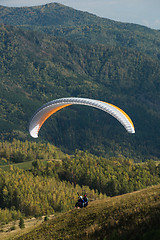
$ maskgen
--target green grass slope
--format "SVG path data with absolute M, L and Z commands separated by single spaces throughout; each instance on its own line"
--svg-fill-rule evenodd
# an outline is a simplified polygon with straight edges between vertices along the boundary
M 48 240 L 55 239 L 88 239 L 93 240 L 104 239 L 115 240 L 119 239 L 128 240 L 132 240 L 137 239 L 142 240 L 146 240 L 150 239 L 154 240 L 158 240 L 160 231 L 159 227 L 160 219 L 160 185 L 139 191 L 111 198 L 107 200 L 101 200 L 90 202 L 88 207 L 83 209 L 74 209 L 66 213 L 64 213 L 45 223 L 44 223 L 29 233 L 14 239 L 21 240 L 44 239 Z

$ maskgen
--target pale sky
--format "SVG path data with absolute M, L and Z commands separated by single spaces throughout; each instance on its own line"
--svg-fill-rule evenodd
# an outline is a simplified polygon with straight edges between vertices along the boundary
M 0 5 L 12 7 L 33 6 L 39 5 L 43 5 L 48 3 L 55 2 L 60 3 L 78 10 L 86 11 L 90 13 L 96 14 L 98 16 L 111 19 L 111 20 L 115 20 L 123 22 L 135 23 L 149 27 L 155 29 L 160 29 L 160 0 L 58 0 L 54 1 L 40 0 L 0 0 Z

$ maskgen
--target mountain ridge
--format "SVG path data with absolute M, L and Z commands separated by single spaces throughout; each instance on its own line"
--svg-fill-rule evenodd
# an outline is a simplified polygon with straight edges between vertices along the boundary
M 81 18 L 85 16 L 85 15 L 92 18 L 92 19 L 91 23 L 95 18 L 97 22 L 97 19 L 101 22 L 109 23 L 111 24 L 113 22 L 120 26 L 124 28 L 128 26 L 129 27 L 130 25 L 130 29 L 139 28 L 148 31 L 152 30 L 156 32 L 160 30 L 155 30 L 145 26 L 139 24 L 124 22 L 118 21 L 103 17 L 101 17 L 95 14 L 91 13 L 87 11 L 77 10 L 72 7 L 70 7 L 66 5 L 54 2 L 55 3 L 50 3 L 42 5 L 31 6 L 27 7 L 9 7 L 1 5 L 0 6 L 0 10 L 2 11 L 1 22 L 3 18 L 4 15 L 5 17 L 5 13 L 2 13 L 6 10 L 4 9 L 8 10 L 7 16 L 9 12 L 12 12 L 14 18 L 14 11 L 15 13 L 17 9 L 21 15 L 21 11 L 26 10 L 26 13 L 34 13 L 29 11 L 32 10 L 38 10 L 42 12 L 43 13 L 48 13 L 48 10 L 50 13 L 50 10 L 60 10 L 58 9 L 66 10 L 70 13 L 72 12 L 78 15 L 78 14 L 83 16 Z M 89 21 L 89 19 L 87 23 L 86 18 L 85 20 L 85 24 L 91 22 Z M 69 18 L 73 17 L 72 14 Z M 55 11 L 54 13 L 56 13 Z
M 31 29 L 35 31 L 39 31 L 59 37 L 65 38 L 67 40 L 77 41 L 79 42 L 91 44 L 97 43 L 106 44 L 113 46 L 122 46 L 131 48 L 136 49 L 152 55 L 159 59 L 160 57 L 160 51 L 158 51 L 160 45 L 160 31 L 151 29 L 137 24 L 128 23 L 124 23 L 112 20 L 106 18 L 102 18 L 92 14 L 74 9 L 61 4 L 56 3 L 48 4 L 36 7 L 29 7 L 13 8 L 5 7 L 1 6 L 0 11 L 1 12 L 0 19 L 0 23 L 4 23 L 6 24 L 13 25 L 28 29 Z M 143 37 L 143 45 L 141 40 Z M 157 50 L 159 54 L 156 54 Z

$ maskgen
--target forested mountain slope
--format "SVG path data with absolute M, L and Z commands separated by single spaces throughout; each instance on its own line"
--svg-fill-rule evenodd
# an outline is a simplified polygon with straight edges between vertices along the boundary
M 122 153 L 127 156 L 138 157 L 138 156 L 153 157 L 160 157 L 159 142 L 160 131 L 159 128 L 159 101 L 160 83 L 159 78 L 160 74 L 159 61 L 149 56 L 128 48 L 112 47 L 98 44 L 90 45 L 79 44 L 55 37 L 30 31 L 26 31 L 12 26 L 1 25 L 0 30 L 1 37 L 0 50 L 0 74 L 1 78 L 0 85 L 1 117 L 0 115 L 1 133 L 1 138 L 8 139 L 15 137 L 22 139 L 30 138 L 28 132 L 28 127 L 29 121 L 34 111 L 43 104 L 56 98 L 72 96 L 93 98 L 109 102 L 118 106 L 128 113 L 135 125 L 136 131 L 135 135 L 128 134 L 122 126 L 114 119 L 101 111 L 87 107 L 74 106 L 59 112 L 52 118 L 47 121 L 40 133 L 40 140 L 50 141 L 68 151 L 79 149 L 88 149 L 96 154 L 109 155 Z
M 50 4 L 42 6 L 27 8 L 14 8 L 0 7 L 0 21 L 4 23 L 0 25 L 0 102 L 1 114 L 0 118 L 1 138 L 10 140 L 14 138 L 29 139 L 28 128 L 29 121 L 35 110 L 43 104 L 54 99 L 64 97 L 85 97 L 99 99 L 117 105 L 129 114 L 135 125 L 136 135 L 129 135 L 122 126 L 114 119 L 101 111 L 87 107 L 72 106 L 59 112 L 48 120 L 40 131 L 39 141 L 50 141 L 64 150 L 71 153 L 77 149 L 81 149 L 105 156 L 109 156 L 122 154 L 126 156 L 138 159 L 160 157 L 159 137 L 160 133 L 159 123 L 160 117 L 159 111 L 160 93 L 159 44 L 160 44 L 159 31 L 152 30 L 145 27 L 132 24 L 126 24 L 100 18 L 94 15 L 75 10 L 59 4 Z
M 12 8 L 0 6 L 0 23 L 17 26 L 24 28 L 28 28 L 33 30 L 45 32 L 52 35 L 57 36 L 70 40 L 86 43 L 103 43 L 112 46 L 119 46 L 131 48 L 150 54 L 156 58 L 160 58 L 160 31 L 153 30 L 146 27 L 134 24 L 123 23 L 114 21 L 107 19 L 98 17 L 95 15 L 85 12 L 79 11 L 69 7 L 56 3 L 52 3 L 41 6 L 30 7 Z

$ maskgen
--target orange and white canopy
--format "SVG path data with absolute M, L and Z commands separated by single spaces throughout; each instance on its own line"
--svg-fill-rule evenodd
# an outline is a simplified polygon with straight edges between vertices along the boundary
M 122 110 L 116 106 L 112 105 L 112 104 L 96 100 L 85 98 L 81 98 L 72 97 L 68 98 L 63 98 L 54 100 L 44 105 L 35 112 L 30 122 L 29 129 L 30 135 L 35 138 L 39 137 L 38 136 L 39 131 L 44 122 L 53 114 L 59 110 L 66 107 L 74 104 L 85 105 L 97 108 L 108 113 L 117 119 L 125 128 L 129 133 L 135 133 L 135 129 L 132 121 L 128 115 Z

